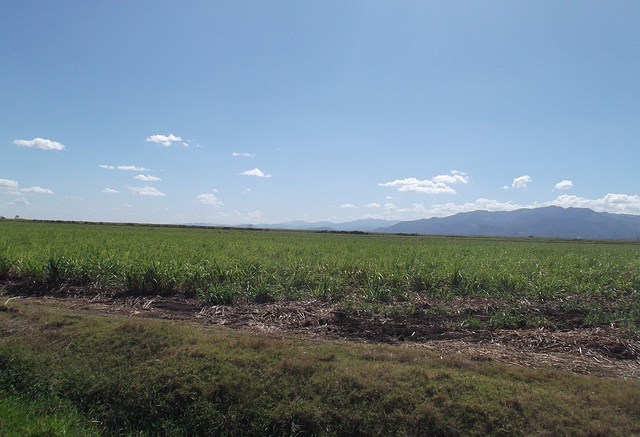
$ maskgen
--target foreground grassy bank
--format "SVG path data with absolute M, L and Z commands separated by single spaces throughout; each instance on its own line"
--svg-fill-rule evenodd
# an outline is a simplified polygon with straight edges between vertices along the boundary
M 12 413 L 0 415 L 0 433 L 17 428 L 24 435 L 48 434 L 87 435 L 356 435 L 627 435 L 640 434 L 640 385 L 639 381 L 607 380 L 567 374 L 552 369 L 538 370 L 470 360 L 461 355 L 437 356 L 423 349 L 272 338 L 218 328 L 199 328 L 182 323 L 135 318 L 105 317 L 64 308 L 61 304 L 25 302 L 13 298 L 0 314 L 0 390 L 5 401 L 0 402 L 0 410 Z M 24 419 L 24 411 L 36 405 L 36 413 Z

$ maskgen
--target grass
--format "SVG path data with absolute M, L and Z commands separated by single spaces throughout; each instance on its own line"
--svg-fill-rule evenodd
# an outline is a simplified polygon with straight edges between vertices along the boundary
M 216 328 L 202 329 L 185 323 L 92 315 L 53 304 L 25 304 L 16 298 L 5 304 L 18 311 L 0 311 L 0 434 L 21 435 L 508 435 L 640 435 L 640 386 L 638 381 L 607 380 L 564 373 L 553 368 L 531 369 L 401 347 L 274 338 Z M 194 298 L 211 305 L 317 298 L 334 300 L 341 311 L 405 316 L 420 311 L 445 316 L 452 329 L 568 329 L 614 325 L 632 333 L 640 331 L 640 244 L 633 242 L 604 242 L 329 233 L 0 220 L 0 280 L 22 292 L 71 294 L 86 288 L 108 295 L 174 295 Z M 481 303 L 472 307 L 458 304 L 472 301 Z
M 530 435 L 629 435 L 640 433 L 640 385 L 639 381 L 607 380 L 564 373 L 551 368 L 538 370 L 471 360 L 459 355 L 441 357 L 424 350 L 389 346 L 280 339 L 217 328 L 197 329 L 185 323 L 118 317 L 101 317 L 50 304 L 25 304 L 15 299 L 9 304 L 18 311 L 0 313 L 3 334 L 0 338 L 0 388 L 6 396 L 0 403 L 0 429 L 22 429 L 25 435 L 177 435 L 512 435 L 524 432 Z M 35 413 L 25 412 L 35 406 Z
M 91 287 L 101 291 L 134 295 L 184 295 L 215 304 L 246 300 L 258 302 L 315 297 L 340 300 L 349 299 L 362 303 L 395 303 L 429 297 L 448 299 L 474 297 L 567 304 L 574 298 L 586 305 L 598 301 L 597 307 L 583 307 L 585 313 L 594 312 L 584 323 L 619 323 L 635 330 L 640 324 L 640 245 L 635 242 L 609 242 L 414 236 L 371 234 L 341 234 L 287 231 L 62 223 L 45 223 L 3 219 L 0 223 L 0 279 L 26 280 L 35 287 L 52 288 L 68 285 Z
M 103 431 L 98 423 L 89 419 L 87 415 L 80 414 L 69 402 L 54 398 L 40 395 L 30 397 L 18 394 L 14 391 L 2 390 L 0 394 L 0 435 L 9 437 L 44 436 L 81 436 L 98 435 Z

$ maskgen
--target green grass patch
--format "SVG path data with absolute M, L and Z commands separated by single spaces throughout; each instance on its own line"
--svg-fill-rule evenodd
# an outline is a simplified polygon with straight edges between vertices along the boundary
M 53 288 L 61 284 L 91 286 L 103 291 L 122 292 L 132 295 L 177 294 L 223 302 L 241 299 L 260 302 L 283 298 L 318 297 L 333 299 L 356 298 L 363 302 L 388 303 L 413 299 L 417 296 L 442 298 L 479 297 L 513 299 L 554 299 L 559 295 L 576 295 L 616 301 L 622 299 L 636 300 L 640 289 L 640 244 L 633 242 L 610 242 L 414 236 L 379 234 L 341 234 L 288 231 L 209 228 L 36 222 L 4 220 L 0 222 L 0 278 L 25 279 L 44 287 Z
M 14 391 L 1 390 L 0 395 L 0 435 L 8 437 L 63 436 L 91 436 L 103 434 L 103 428 L 95 421 L 90 420 L 87 415 L 79 413 L 68 401 L 64 401 L 51 396 L 38 395 L 33 397 L 25 396 Z
M 280 339 L 217 328 L 195 328 L 187 323 L 120 317 L 103 317 L 79 313 L 50 304 L 27 305 L 14 300 L 9 304 L 20 311 L 0 313 L 0 389 L 6 396 L 0 406 L 6 417 L 0 426 L 13 429 L 16 423 L 33 435 L 64 435 L 63 432 L 115 435 L 467 435 L 485 436 L 512 435 L 524 432 L 531 435 L 630 435 L 640 433 L 640 382 L 600 379 L 564 373 L 550 368 L 537 370 L 468 359 L 461 355 L 441 356 L 419 349 L 390 346 Z

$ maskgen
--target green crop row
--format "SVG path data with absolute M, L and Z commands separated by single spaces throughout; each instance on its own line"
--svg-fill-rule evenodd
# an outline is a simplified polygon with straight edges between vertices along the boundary
M 0 224 L 0 279 L 26 280 L 38 286 L 59 288 L 62 284 L 93 287 L 102 291 L 135 295 L 160 294 L 180 294 L 216 304 L 245 299 L 260 302 L 283 298 L 294 299 L 313 296 L 337 299 L 354 296 L 364 301 L 383 302 L 413 299 L 417 297 L 478 297 L 551 299 L 558 295 L 573 294 L 612 298 L 634 298 L 640 292 L 640 244 L 630 243 L 440 237 L 369 234 L 362 235 L 263 230 L 257 231 L 209 228 L 51 223 L 2 220 Z

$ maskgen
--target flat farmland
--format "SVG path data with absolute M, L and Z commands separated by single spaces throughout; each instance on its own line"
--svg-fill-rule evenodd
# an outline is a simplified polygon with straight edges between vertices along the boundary
M 418 297 L 436 297 L 440 298 L 477 297 L 516 299 L 561 299 L 566 296 L 603 297 L 613 301 L 635 296 L 640 288 L 640 244 L 633 242 L 570 241 L 416 236 L 203 228 L 23 222 L 6 220 L 0 222 L 0 276 L 21 279 L 48 286 L 67 284 L 133 295 L 156 294 L 179 295 L 211 301 L 298 299 L 311 296 L 335 299 L 352 298 L 360 302 L 409 301 Z M 636 313 L 616 321 L 633 325 L 638 321 Z
M 466 372 L 531 372 L 565 378 L 585 378 L 595 385 L 607 380 L 610 387 L 624 386 L 636 397 L 640 372 L 640 243 L 630 242 L 444 237 L 429 236 L 85 223 L 62 223 L 4 220 L 0 222 L 0 286 L 4 300 L 2 320 L 5 343 L 20 339 L 19 331 L 34 310 L 49 325 L 50 317 L 67 320 L 122 320 L 139 325 L 141 338 L 165 322 L 226 336 L 238 336 L 235 341 L 261 344 L 273 354 L 272 348 L 287 350 L 293 341 L 321 345 L 313 366 L 322 366 L 353 353 L 373 366 L 371 371 L 394 355 L 403 365 L 439 358 L 447 368 L 462 368 Z M 548 426 L 544 423 L 559 417 L 534 418 L 537 404 L 513 393 L 507 403 L 494 399 L 497 417 L 510 417 L 507 429 L 536 423 L 536 435 L 605 433 L 620 434 L 640 431 L 631 425 L 640 416 L 636 407 L 628 411 L 629 423 L 607 422 L 606 408 L 625 408 L 608 404 L 609 390 L 597 393 L 604 415 L 578 425 L 583 418 Z M 282 395 L 294 413 L 265 418 L 264 413 L 254 413 L 272 428 L 263 434 L 307 435 L 358 434 L 343 416 L 331 422 L 307 404 L 314 395 L 298 395 L 299 407 L 292 406 L 295 398 Z M 500 435 L 493 418 L 481 414 L 482 397 L 477 398 L 476 416 L 442 418 L 460 401 L 453 391 L 444 398 L 440 395 L 428 395 L 431 435 Z M 97 413 L 86 399 L 77 400 L 63 389 L 55 394 L 83 414 L 102 417 L 104 434 L 114 433 L 115 413 Z M 146 417 L 132 418 L 123 413 L 130 432 L 158 432 L 157 422 Z M 18 353 L 31 355 L 14 345 L 3 355 L 5 392 Z M 373 435 L 375 430 L 410 435 L 425 435 L 409 428 L 368 428 L 361 426 L 362 434 Z M 224 420 L 249 434 L 261 434 L 236 416 Z M 193 432 L 184 422 L 173 417 L 169 428 Z M 362 411 L 345 413 L 362 421 Z M 290 361 L 294 375 L 302 364 Z M 59 325 L 60 336 L 67 327 L 66 322 Z M 276 367 L 287 366 L 283 357 Z

